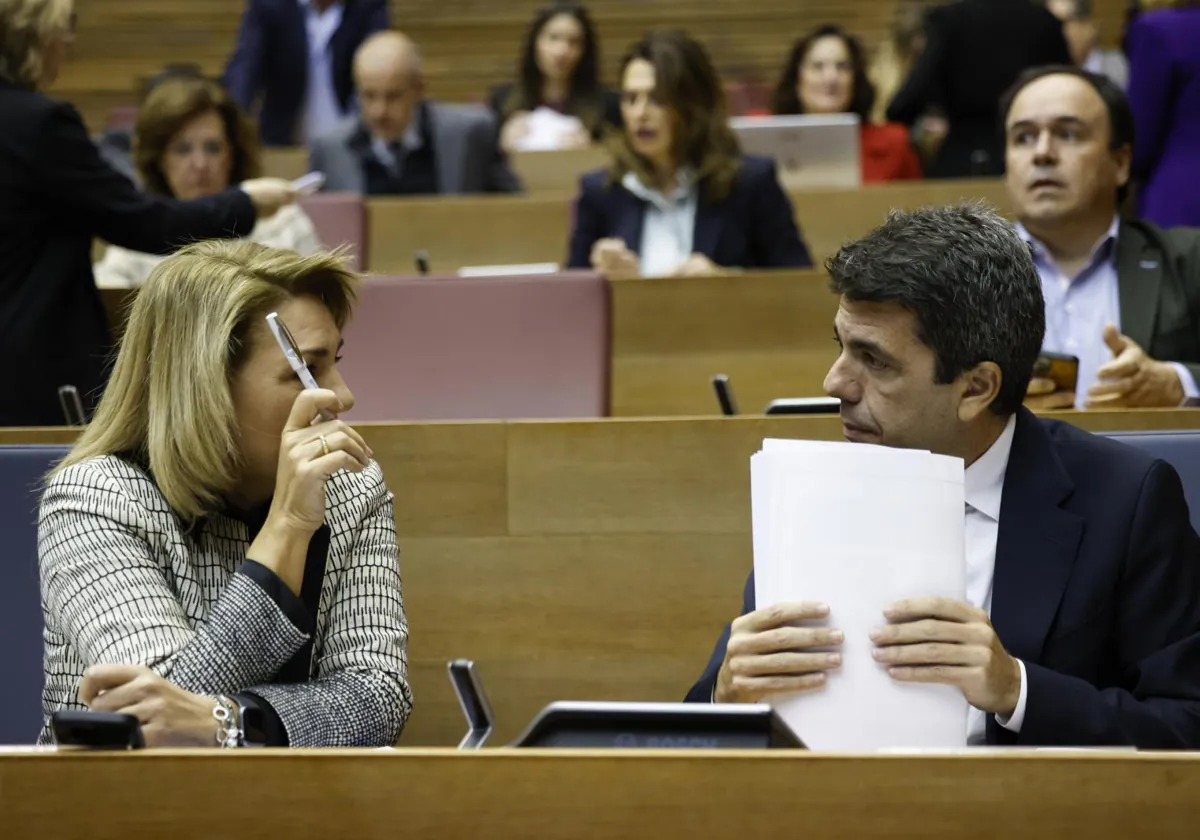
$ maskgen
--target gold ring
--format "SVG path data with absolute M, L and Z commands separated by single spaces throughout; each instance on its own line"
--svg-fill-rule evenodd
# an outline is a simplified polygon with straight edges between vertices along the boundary
M 330 450 L 325 436 L 320 434 L 319 441 L 321 445 L 322 453 L 323 456 L 326 456 L 330 454 Z

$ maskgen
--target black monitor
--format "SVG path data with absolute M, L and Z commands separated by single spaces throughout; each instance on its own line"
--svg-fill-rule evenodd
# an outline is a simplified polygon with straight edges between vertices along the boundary
M 769 706 L 758 704 L 715 704 L 559 701 L 550 704 L 541 711 L 513 746 L 520 747 L 553 748 L 643 748 L 748 749 L 781 748 L 804 749 L 805 745 Z

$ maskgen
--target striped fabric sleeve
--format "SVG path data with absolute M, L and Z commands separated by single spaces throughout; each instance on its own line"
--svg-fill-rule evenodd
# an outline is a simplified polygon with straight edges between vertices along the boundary
M 323 642 L 316 654 L 315 679 L 309 683 L 256 685 L 245 689 L 269 702 L 286 728 L 289 746 L 390 746 L 397 741 L 413 706 L 407 675 L 408 630 L 403 603 L 392 494 L 388 491 L 378 464 L 374 463 L 355 480 L 331 480 L 326 486 L 330 506 L 345 502 L 348 494 L 370 494 L 370 502 L 356 532 L 348 563 L 338 580 L 328 612 Z
M 167 537 L 153 528 L 154 516 L 122 490 L 115 476 L 87 462 L 70 466 L 51 479 L 43 495 L 39 525 L 39 557 L 43 603 L 48 622 L 68 637 L 86 664 L 114 663 L 144 665 L 187 691 L 203 694 L 228 693 L 272 677 L 308 639 L 260 585 L 244 573 L 235 573 L 210 610 L 207 620 L 193 629 L 156 556 Z

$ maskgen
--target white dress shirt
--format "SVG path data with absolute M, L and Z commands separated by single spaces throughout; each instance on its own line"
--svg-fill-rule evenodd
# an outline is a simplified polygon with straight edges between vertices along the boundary
M 1010 418 L 1003 432 L 988 450 L 966 469 L 964 477 L 965 523 L 966 598 L 968 603 L 991 614 L 995 562 L 1004 479 L 1014 438 L 1016 419 L 1015 415 Z M 997 722 L 1010 731 L 1019 732 L 1024 718 L 1027 694 L 1024 663 L 1020 663 L 1021 684 L 1018 702 L 1013 714 L 1006 720 L 997 715 Z M 986 743 L 986 714 L 975 707 L 969 707 L 967 744 L 980 745 Z
M 341 2 L 334 2 L 322 11 L 317 8 L 311 0 L 298 0 L 305 14 L 308 54 L 308 79 L 304 125 L 305 136 L 297 140 L 301 144 L 312 138 L 319 137 L 335 128 L 345 115 L 338 102 L 334 87 L 330 41 L 342 23 L 345 8 Z
M 633 194 L 647 203 L 643 221 L 641 241 L 638 246 L 640 274 L 645 277 L 662 276 L 670 274 L 692 255 L 698 198 L 698 189 L 693 175 L 689 170 L 681 169 L 676 176 L 678 186 L 669 196 L 647 186 L 632 172 L 626 173 L 621 184 Z

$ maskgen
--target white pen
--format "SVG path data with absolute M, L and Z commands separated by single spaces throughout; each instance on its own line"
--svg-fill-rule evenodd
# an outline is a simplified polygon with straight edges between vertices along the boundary
M 285 324 L 275 311 L 266 316 L 267 323 L 291 367 L 306 389 L 320 389 L 304 359 L 302 353 Z M 327 422 L 336 418 L 324 409 L 320 409 L 319 413 L 322 420 Z

